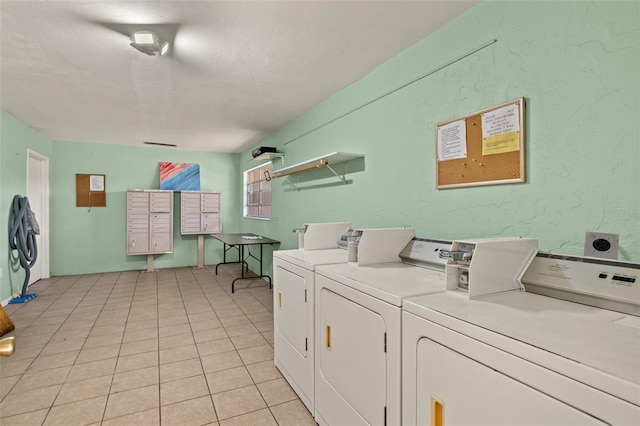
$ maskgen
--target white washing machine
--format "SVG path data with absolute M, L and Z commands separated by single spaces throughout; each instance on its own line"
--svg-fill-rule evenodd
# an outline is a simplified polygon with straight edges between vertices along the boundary
M 274 251 L 274 280 L 273 284 L 274 304 L 274 363 L 312 414 L 314 409 L 313 387 L 314 379 L 314 273 L 316 266 L 335 263 L 346 263 L 348 259 L 347 249 L 338 248 L 338 241 L 351 227 L 351 223 L 344 222 L 340 223 L 322 223 L 305 225 L 301 242 L 303 249 Z
M 407 297 L 444 290 L 444 262 L 439 259 L 439 252 L 450 248 L 450 242 L 418 239 L 411 240 L 414 230 L 364 230 L 358 247 L 358 262 L 317 267 L 315 289 L 316 356 L 315 379 L 315 421 L 321 425 L 400 425 L 401 357 L 401 301 Z M 402 254 L 403 263 L 398 256 L 404 246 Z
M 447 267 L 448 291 L 405 300 L 403 316 L 403 425 L 587 425 L 594 424 L 639 425 L 640 419 L 640 264 L 606 260 L 538 253 L 522 277 L 523 289 L 489 292 L 474 298 L 468 296 L 472 286 L 484 287 L 482 282 L 473 282 L 473 271 L 469 267 L 467 278 L 469 289 L 453 288 L 450 284 L 458 281 L 461 270 Z

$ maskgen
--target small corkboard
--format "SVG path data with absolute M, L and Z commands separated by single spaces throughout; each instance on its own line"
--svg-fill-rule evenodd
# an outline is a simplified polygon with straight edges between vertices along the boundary
M 106 207 L 106 176 L 103 174 L 76 174 L 76 207 Z
M 438 189 L 472 186 L 514 183 L 520 183 L 525 181 L 524 97 L 465 116 L 437 124 L 436 129 L 436 154 L 437 170 L 436 185 Z

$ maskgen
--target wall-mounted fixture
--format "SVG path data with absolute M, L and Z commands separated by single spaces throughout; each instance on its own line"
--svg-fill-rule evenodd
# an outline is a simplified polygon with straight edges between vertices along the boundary
M 131 37 L 131 41 L 130 45 L 141 52 L 151 56 L 159 55 L 163 55 L 167 52 L 169 45 L 168 41 L 161 40 L 158 34 L 152 31 L 145 30 L 135 32 Z
M 619 245 L 619 234 L 592 232 L 586 232 L 585 236 L 584 255 L 586 256 L 613 259 L 618 259 Z
M 274 147 L 262 147 L 264 146 L 253 149 L 252 154 L 253 157 L 255 158 L 267 153 L 276 153 L 277 149 Z
M 329 154 L 283 168 L 277 170 L 273 170 L 271 174 L 272 178 L 277 178 L 284 177 L 324 167 L 328 168 L 332 173 L 346 184 L 348 183 L 345 176 L 346 172 L 346 165 L 345 168 L 345 173 L 341 177 L 331 166 L 335 164 L 343 163 L 360 158 L 364 158 L 364 155 L 339 152 L 334 152 Z

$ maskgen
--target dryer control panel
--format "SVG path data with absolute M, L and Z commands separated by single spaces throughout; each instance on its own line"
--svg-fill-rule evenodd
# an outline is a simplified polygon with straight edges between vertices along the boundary
M 540 252 L 533 261 L 521 280 L 527 291 L 540 293 L 573 301 L 625 312 L 637 315 L 640 313 L 640 263 L 584 257 L 562 255 Z M 621 305 L 616 307 L 611 304 Z

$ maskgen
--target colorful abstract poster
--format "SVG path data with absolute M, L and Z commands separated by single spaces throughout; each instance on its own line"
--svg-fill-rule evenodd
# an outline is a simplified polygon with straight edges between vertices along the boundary
M 160 190 L 172 190 L 176 191 L 187 190 L 191 190 L 200 191 L 200 172 L 198 164 L 164 162 L 160 162 Z

